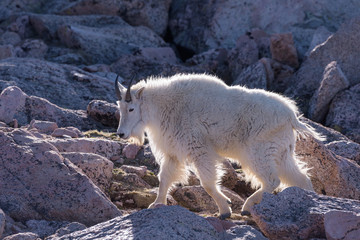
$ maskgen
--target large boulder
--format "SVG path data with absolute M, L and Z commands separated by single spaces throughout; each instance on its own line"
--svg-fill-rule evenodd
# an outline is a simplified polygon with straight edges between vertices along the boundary
M 117 141 L 110 140 L 97 138 L 85 138 L 69 139 L 71 138 L 62 139 L 51 139 L 47 140 L 61 152 L 75 152 L 90 153 L 97 154 L 104 157 L 108 159 L 119 156 L 122 152 L 123 147 L 121 143 Z
M 324 144 L 319 142 L 311 137 L 306 138 L 308 139 L 301 138 L 297 141 L 296 148 L 296 153 L 299 158 L 307 164 L 310 169 L 309 172 L 314 188 L 317 193 L 338 197 L 356 199 L 360 199 L 360 183 L 358 179 L 360 175 L 360 166 L 355 162 L 335 154 L 327 148 Z
M 331 240 L 340 239 L 344 239 L 349 240 L 358 238 L 360 233 L 360 213 L 353 212 L 347 211 L 336 210 L 325 213 L 324 224 L 326 236 L 326 239 Z
M 59 220 L 57 221 L 75 221 L 83 223 L 87 225 L 92 225 L 115 217 L 121 215 L 120 211 L 110 201 L 101 190 L 92 183 L 87 176 L 79 171 L 77 167 L 68 160 L 63 158 L 56 148 L 44 140 L 37 138 L 26 130 L 1 128 L 0 135 L 0 153 L 2 161 L 0 163 L 0 187 L 1 191 L 0 200 L 0 207 L 4 212 L 17 221 L 26 221 L 30 219 Z
M 115 218 L 111 220 L 94 226 L 81 231 L 78 231 L 61 237 L 58 239 L 79 239 L 89 239 L 92 237 L 114 239 L 156 239 L 219 239 L 219 236 L 216 230 L 203 218 L 179 206 L 168 206 L 155 209 L 146 209 L 127 216 Z
M 97 185 L 105 194 L 110 186 L 112 176 L 113 164 L 110 160 L 97 154 L 90 153 L 72 152 L 64 152 L 60 154 L 65 158 L 69 160 L 83 171 L 88 177 L 96 185 Z
M 265 240 L 266 238 L 257 230 L 250 226 L 236 226 L 226 221 L 220 224 L 226 227 L 219 230 L 214 222 L 199 216 L 179 206 L 165 206 L 154 209 L 147 209 L 125 216 L 115 218 L 111 220 L 80 231 L 74 232 L 55 239 L 59 240 L 64 239 L 70 240 L 74 239 L 81 240 L 97 238 L 112 239 L 155 239 L 211 239 L 245 239 L 243 240 L 258 239 Z M 50 240 L 55 238 L 50 238 Z
M 334 62 L 329 63 L 325 68 L 319 88 L 315 92 L 310 101 L 309 110 L 308 114 L 311 119 L 317 122 L 322 122 L 325 118 L 329 110 L 329 106 L 331 102 L 337 93 L 349 87 L 349 82 L 339 66 L 336 61 L 332 61 Z
M 99 123 L 87 116 L 86 111 L 82 110 L 74 110 L 61 108 L 45 99 L 39 97 L 26 95 L 19 87 L 11 86 L 3 90 L 0 95 L 0 120 L 6 123 L 10 123 L 14 118 L 20 126 L 21 125 L 31 124 L 33 119 L 54 122 L 60 127 L 75 126 L 85 130 L 101 127 Z
M 358 214 L 360 213 L 360 202 L 355 200 L 344 199 L 319 195 L 313 192 L 307 191 L 296 187 L 292 187 L 284 190 L 276 195 L 265 193 L 262 202 L 254 206 L 251 211 L 253 218 L 264 234 L 271 239 L 301 239 L 322 238 L 326 238 L 324 224 L 325 217 L 329 212 L 341 210 Z M 348 223 L 337 220 L 337 228 Z
M 31 24 L 39 35 L 48 39 L 58 39 L 67 47 L 81 50 L 81 54 L 88 62 L 93 64 L 98 63 L 110 64 L 122 56 L 128 54 L 138 51 L 141 47 L 157 47 L 166 46 L 165 42 L 154 32 L 148 28 L 143 26 L 139 26 L 135 27 L 131 26 L 119 17 L 115 16 L 95 15 L 69 16 L 47 15 L 31 15 L 30 20 Z
M 111 102 L 115 102 L 114 86 L 114 82 L 105 78 L 99 76 L 82 70 L 74 66 L 52 63 L 38 59 L 26 58 L 9 58 L 0 61 L 0 91 L 9 86 L 17 86 L 23 90 L 26 94 L 44 98 L 61 107 L 72 109 L 79 109 L 86 110 L 88 104 L 92 99 L 104 100 Z

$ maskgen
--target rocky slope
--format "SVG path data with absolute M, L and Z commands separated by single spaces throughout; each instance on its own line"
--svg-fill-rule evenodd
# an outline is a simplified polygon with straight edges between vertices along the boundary
M 140 239 L 312 239 L 355 239 L 360 233 L 360 90 L 359 54 L 360 38 L 360 2 L 351 0 L 335 1 L 288 0 L 284 1 L 209 0 L 193 1 L 188 0 L 134 1 L 112 0 L 97 1 L 87 0 L 5 0 L 0 2 L 0 239 L 97 239 L 101 238 Z M 135 72 L 137 81 L 155 74 L 166 76 L 186 72 L 205 72 L 219 76 L 229 85 L 245 85 L 250 88 L 261 88 L 282 93 L 297 101 L 304 115 L 303 119 L 328 138 L 322 143 L 312 139 L 298 139 L 296 153 L 308 164 L 316 194 L 296 188 L 286 189 L 276 195 L 266 194 L 263 201 L 252 209 L 252 217 L 242 217 L 239 213 L 244 200 L 254 191 L 243 179 L 241 167 L 224 162 L 226 173 L 222 180 L 222 190 L 233 202 L 231 220 L 216 219 L 217 206 L 201 186 L 195 175 L 190 175 L 189 184 L 174 186 L 167 199 L 169 205 L 149 210 L 144 210 L 156 197 L 158 167 L 148 145 L 141 147 L 119 140 L 114 133 L 119 117 L 116 109 L 113 82 L 118 74 L 125 84 Z

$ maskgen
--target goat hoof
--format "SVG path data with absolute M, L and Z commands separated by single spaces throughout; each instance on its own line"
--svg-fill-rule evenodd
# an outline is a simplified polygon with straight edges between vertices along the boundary
M 225 213 L 223 214 L 222 214 L 218 217 L 222 220 L 226 220 L 225 219 L 230 217 L 231 215 L 231 213 Z
M 250 216 L 251 215 L 250 212 L 245 210 L 246 211 L 242 211 L 241 214 L 243 216 Z

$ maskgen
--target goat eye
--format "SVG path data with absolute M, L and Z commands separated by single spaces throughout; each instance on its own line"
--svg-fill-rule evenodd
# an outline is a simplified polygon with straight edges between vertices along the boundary
M 135 109 L 133 108 L 131 108 L 130 107 L 129 112 L 131 112 Z

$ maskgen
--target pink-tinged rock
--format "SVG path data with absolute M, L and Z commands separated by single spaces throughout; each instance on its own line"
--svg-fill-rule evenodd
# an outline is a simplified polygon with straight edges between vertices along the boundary
M 39 238 L 38 234 L 37 234 L 30 232 L 23 232 L 25 233 L 20 233 L 8 236 L 3 239 L 4 240 L 41 240 L 41 238 Z
M 325 118 L 328 112 L 330 104 L 336 94 L 345 89 L 349 87 L 349 82 L 347 78 L 342 71 L 339 65 L 335 60 L 327 65 L 324 71 L 320 86 L 315 92 L 310 101 L 309 106 L 309 110 L 308 114 L 311 119 L 317 122 L 322 122 Z
M 18 121 L 19 125 L 24 125 L 29 124 L 29 120 L 32 119 L 55 122 L 59 127 L 76 126 L 82 129 L 94 129 L 100 124 L 87 117 L 85 111 L 79 110 L 73 110 L 61 108 L 51 103 L 45 99 L 33 96 L 28 96 L 22 92 L 20 88 L 11 86 L 4 89 L 0 96 L 0 119 L 6 123 L 15 119 Z
M 360 110 L 359 106 L 360 98 L 360 83 L 336 95 L 330 105 L 329 112 L 326 118 L 326 125 L 339 131 L 355 142 L 360 143 Z
M 198 212 L 203 211 L 208 211 L 212 213 L 218 213 L 218 208 L 215 202 L 212 197 L 208 194 L 202 186 L 183 186 L 185 187 L 180 187 L 175 190 L 171 194 L 176 201 L 182 206 L 187 208 L 192 211 Z M 227 197 L 231 199 L 232 204 L 231 209 L 232 207 L 233 212 L 240 212 L 244 201 L 239 195 L 232 191 L 222 186 L 221 190 Z
M 61 155 L 69 160 L 82 170 L 92 181 L 96 185 L 105 193 L 108 189 L 110 185 L 112 176 L 112 172 L 114 164 L 106 158 L 96 154 L 90 153 L 68 152 L 70 153 L 62 152 Z
M 325 214 L 324 223 L 325 231 L 327 240 L 336 240 L 340 239 L 347 240 L 351 240 L 358 239 L 360 235 L 360 213 L 345 211 L 333 210 Z
M 147 167 L 145 166 L 141 166 L 139 167 L 127 165 L 123 165 L 119 168 L 122 169 L 124 172 L 129 173 L 134 173 L 138 175 L 138 176 L 142 178 L 146 175 L 147 169 Z
M 297 51 L 295 47 L 293 37 L 291 33 L 283 33 L 281 34 L 272 34 L 270 40 L 271 40 L 270 47 L 272 58 L 273 59 L 279 62 L 290 66 L 295 68 L 299 66 Z
M 116 104 L 101 100 L 93 100 L 88 104 L 87 109 L 87 113 L 90 117 L 99 122 L 107 126 L 110 126 L 115 128 L 119 125 L 119 120 L 116 116 L 116 112 L 118 108 Z
M 334 210 L 338 210 L 351 212 L 355 214 L 360 214 L 360 202 L 356 200 L 345 199 L 319 195 L 313 192 L 307 191 L 297 187 L 290 187 L 275 195 L 267 193 L 264 194 L 262 202 L 254 206 L 251 211 L 251 215 L 262 232 L 270 239 L 299 239 L 326 238 L 325 233 L 324 220 L 327 213 Z M 338 222 L 339 226 L 342 223 Z
M 122 153 L 126 158 L 131 159 L 135 159 L 137 155 L 141 148 L 142 147 L 134 144 L 129 144 L 125 146 Z
M 11 122 L 18 111 L 22 110 L 25 106 L 25 102 L 28 97 L 21 89 L 15 86 L 10 86 L 12 87 L 8 87 L 1 92 L 0 97 L 0 120 L 6 123 L 7 123 Z
M 75 139 L 52 139 L 47 141 L 55 146 L 60 152 L 77 152 L 92 153 L 100 155 L 108 159 L 112 158 L 114 156 L 119 156 L 122 150 L 122 146 L 120 142 L 109 140 L 104 139 L 82 138 Z
M 112 218 L 121 215 L 120 211 L 110 201 L 100 189 L 94 185 L 86 175 L 78 171 L 76 166 L 68 160 L 63 158 L 55 147 L 51 144 L 43 140 L 36 138 L 26 130 L 18 129 L 12 130 L 3 128 L 0 132 L 0 153 L 2 160 L 0 163 L 0 187 L 1 191 L 0 200 L 0 208 L 8 215 L 16 221 L 26 221 L 30 219 L 39 219 L 63 221 L 75 221 L 83 223 L 87 225 L 92 225 Z
M 296 153 L 301 160 L 305 162 L 310 169 L 309 171 L 311 180 L 314 188 L 317 193 L 331 196 L 354 199 L 360 199 L 360 184 L 359 180 L 360 172 L 360 166 L 355 163 L 355 162 L 335 154 L 326 148 L 324 144 L 319 142 L 311 137 L 306 138 L 308 139 L 299 138 L 296 145 Z
M 15 57 L 16 56 L 15 51 L 13 46 L 9 44 L 5 45 L 0 45 L 0 59 L 4 59 L 12 57 Z
M 134 173 L 125 173 L 127 174 L 119 175 L 115 175 L 114 174 L 113 179 L 117 181 L 113 183 L 111 187 L 111 191 L 113 195 L 112 198 L 115 197 L 116 199 L 116 196 L 119 192 L 137 190 L 147 188 L 145 189 L 150 189 L 151 187 L 149 184 L 136 174 Z M 118 182 L 122 182 L 119 185 Z
M 207 217 L 205 218 L 218 232 L 222 232 L 227 230 L 231 228 L 232 227 L 236 226 L 236 224 L 230 221 L 224 220 L 222 220 L 216 217 Z
M 74 129 L 64 128 L 59 128 L 55 129 L 52 133 L 51 136 L 55 137 L 59 137 L 68 136 L 72 138 L 77 138 L 79 137 L 78 132 L 73 130 Z
M 28 130 L 32 129 L 34 128 L 38 130 L 38 132 L 48 134 L 52 133 L 54 130 L 58 128 L 57 124 L 54 122 L 45 121 L 41 121 L 33 119 L 30 123 Z

